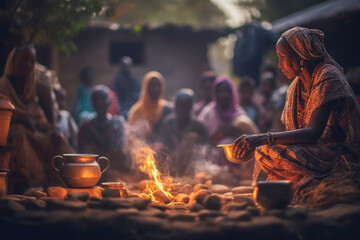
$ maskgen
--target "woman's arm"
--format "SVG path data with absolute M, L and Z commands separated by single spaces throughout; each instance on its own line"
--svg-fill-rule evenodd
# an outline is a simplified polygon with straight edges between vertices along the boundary
M 327 103 L 313 112 L 310 119 L 308 127 L 306 128 L 299 129 L 288 131 L 273 133 L 273 139 L 272 144 L 302 144 L 300 143 L 314 144 L 317 142 L 323 133 L 330 115 L 331 110 L 335 103 L 335 100 Z M 233 154 L 240 158 L 244 156 L 248 151 L 253 151 L 257 146 L 265 145 L 269 143 L 269 136 L 265 133 L 266 134 L 248 135 L 243 135 L 234 141 L 234 147 Z

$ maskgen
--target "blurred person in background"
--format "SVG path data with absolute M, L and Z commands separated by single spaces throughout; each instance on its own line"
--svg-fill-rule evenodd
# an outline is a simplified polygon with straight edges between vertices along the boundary
M 115 171 L 122 171 L 124 172 L 128 170 L 130 166 L 128 160 L 123 151 L 125 140 L 125 122 L 123 117 L 118 115 L 114 116 L 107 112 L 111 104 L 111 99 L 109 95 L 110 89 L 103 85 L 96 85 L 91 92 L 91 98 L 92 106 L 95 111 L 95 115 L 91 118 L 87 120 L 84 120 L 80 126 L 78 137 L 78 148 L 80 153 L 89 153 L 107 157 L 110 162 L 109 172 L 104 175 L 105 178 Z
M 253 120 L 255 124 L 258 124 L 259 120 L 259 112 L 257 107 L 254 103 L 253 101 L 253 97 L 255 89 L 255 81 L 251 78 L 247 76 L 244 76 L 241 81 L 238 88 L 239 101 L 239 105 L 243 108 L 248 116 Z
M 76 91 L 74 108 L 73 115 L 76 122 L 79 125 L 83 119 L 88 119 L 90 114 L 94 111 L 91 104 L 90 95 L 91 90 L 94 80 L 94 72 L 93 68 L 88 66 L 83 68 L 80 73 L 80 85 Z
M 193 112 L 195 116 L 199 116 L 201 112 L 207 104 L 211 102 L 212 98 L 212 85 L 216 78 L 216 76 L 215 72 L 210 71 L 206 71 L 201 74 L 200 81 L 200 97 L 199 101 L 194 104 L 193 108 Z
M 170 102 L 169 102 L 163 98 L 165 91 L 165 80 L 162 74 L 156 71 L 153 71 L 146 73 L 143 79 L 141 94 L 139 101 L 134 104 L 131 108 L 129 112 L 127 122 L 134 130 L 133 135 L 145 140 L 150 143 L 152 143 L 158 140 L 160 131 L 163 126 L 164 118 L 173 111 L 173 108 Z
M 131 71 L 132 62 L 133 64 L 131 57 L 125 56 L 120 59 L 120 69 L 118 73 L 111 83 L 111 88 L 115 93 L 117 97 L 119 105 L 118 110 L 118 114 L 122 116 L 127 120 L 128 112 L 133 105 L 135 103 L 138 101 L 140 93 L 140 86 L 137 80 L 133 75 Z
M 55 89 L 54 91 L 59 109 L 58 110 L 56 125 L 74 149 L 77 150 L 77 141 L 78 127 L 74 120 L 69 111 L 65 110 L 66 109 L 65 105 L 65 101 L 67 94 L 65 89 Z
M 175 101 L 175 113 L 169 114 L 165 119 L 160 134 L 160 140 L 169 150 L 171 162 L 170 165 L 170 174 L 173 176 L 183 175 L 193 168 L 192 164 L 193 160 L 198 160 L 193 158 L 198 150 L 199 145 L 203 145 L 208 143 L 208 135 L 206 127 L 199 121 L 192 117 L 192 110 L 194 102 L 194 92 L 190 89 L 182 89 L 178 91 Z

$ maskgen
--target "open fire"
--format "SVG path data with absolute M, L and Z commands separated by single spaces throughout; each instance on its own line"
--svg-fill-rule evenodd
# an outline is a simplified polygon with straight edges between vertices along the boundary
M 161 178 L 161 174 L 157 168 L 155 158 L 155 153 L 148 145 L 139 149 L 138 154 L 137 161 L 139 168 L 142 172 L 147 173 L 153 181 L 146 183 L 146 188 L 142 193 L 149 196 L 153 202 L 170 203 L 174 198 L 170 192 L 166 188 Z

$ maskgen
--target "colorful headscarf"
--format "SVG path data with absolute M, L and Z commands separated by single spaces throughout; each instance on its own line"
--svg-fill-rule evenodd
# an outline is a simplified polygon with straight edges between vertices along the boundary
M 146 74 L 143 79 L 141 94 L 139 101 L 130 109 L 128 119 L 128 123 L 131 124 L 138 120 L 147 120 L 151 123 L 154 124 L 160 119 L 164 105 L 166 104 L 166 100 L 162 99 L 165 91 L 165 81 L 163 76 L 160 72 L 152 71 Z M 159 97 L 157 101 L 152 100 L 149 95 L 148 90 L 150 82 L 153 78 L 158 78 L 161 85 L 161 92 Z
M 335 61 L 327 52 L 323 42 L 324 38 L 324 34 L 321 30 L 315 29 L 311 29 L 300 27 L 295 27 L 288 30 L 281 35 L 281 37 L 285 38 L 288 43 L 293 50 L 302 58 L 306 60 L 312 60 L 323 59 L 325 62 L 330 63 L 342 70 L 341 68 Z
M 215 104 L 216 110 L 218 113 L 219 117 L 223 120 L 230 120 L 232 119 L 241 112 L 243 112 L 243 109 L 239 106 L 238 102 L 238 98 L 236 90 L 231 80 L 226 76 L 220 76 L 214 81 L 212 89 L 212 104 Z M 216 95 L 216 90 L 218 86 L 219 85 L 223 83 L 226 83 L 229 87 L 231 91 L 232 97 L 232 101 L 228 109 L 225 110 L 221 109 L 217 102 Z

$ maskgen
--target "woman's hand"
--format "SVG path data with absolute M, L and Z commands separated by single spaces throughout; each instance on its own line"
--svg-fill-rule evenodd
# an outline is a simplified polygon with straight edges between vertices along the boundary
M 243 158 L 248 152 L 253 151 L 259 146 L 266 144 L 267 137 L 266 134 L 260 134 L 258 135 L 242 135 L 234 141 L 233 155 L 237 157 L 238 158 Z

